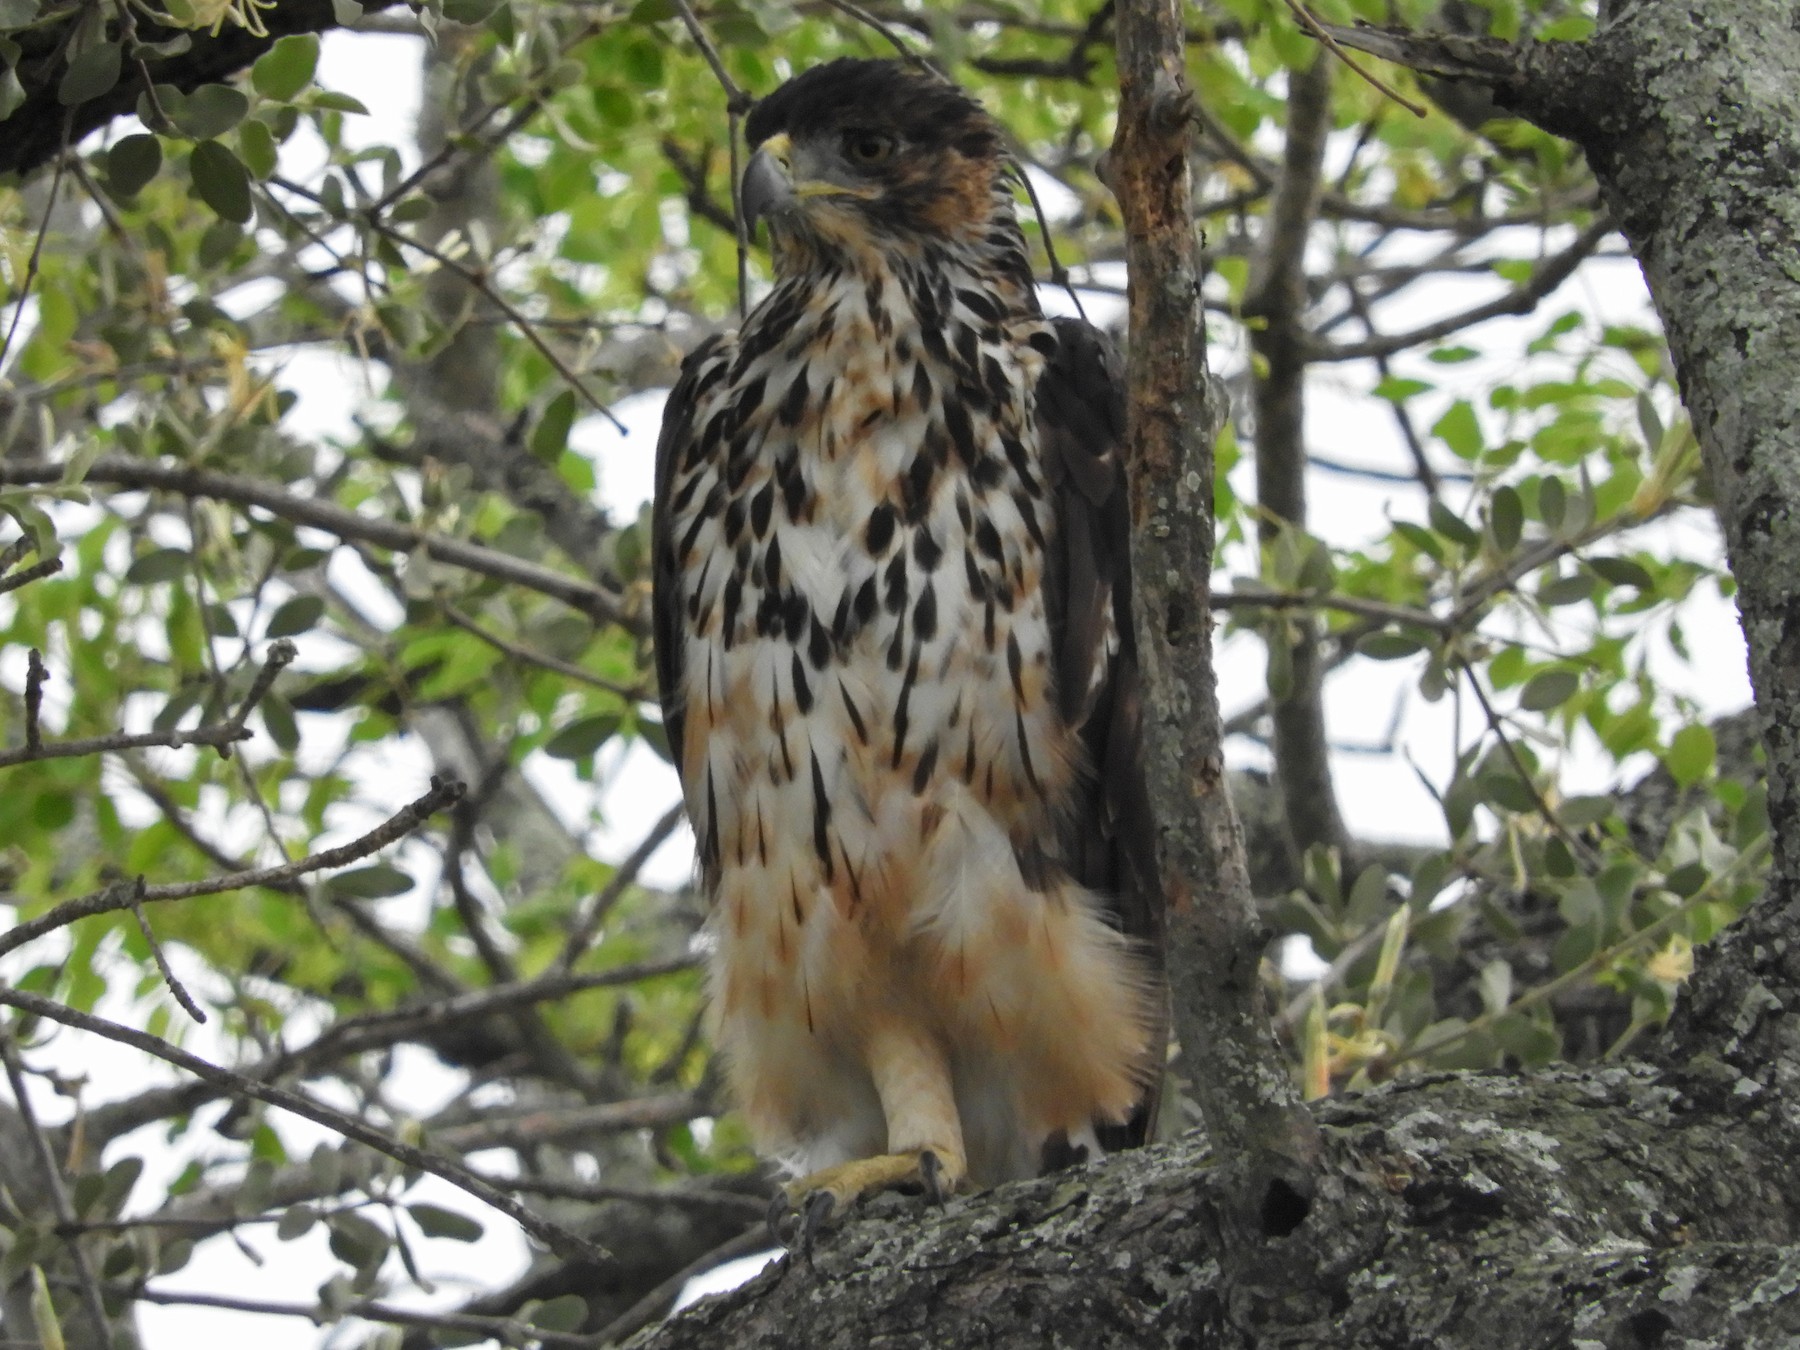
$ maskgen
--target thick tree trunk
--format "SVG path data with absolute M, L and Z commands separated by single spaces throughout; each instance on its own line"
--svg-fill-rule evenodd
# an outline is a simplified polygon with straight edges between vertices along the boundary
M 1305 1222 L 1248 1250 L 1200 1137 L 953 1203 L 940 1212 L 899 1207 L 857 1219 L 807 1261 L 787 1260 L 743 1291 L 702 1305 L 639 1342 L 646 1346 L 1263 1346 L 1550 1347 L 1771 1346 L 1800 1344 L 1800 1019 L 1782 1015 L 1800 996 L 1800 404 L 1800 33 L 1792 0 L 1731 0 L 1706 6 L 1639 0 L 1587 43 L 1512 47 L 1497 42 L 1346 29 L 1339 37 L 1442 76 L 1482 79 L 1519 112 L 1582 144 L 1643 267 L 1668 335 L 1718 499 L 1739 591 L 1768 752 L 1776 859 L 1768 894 L 1735 931 L 1705 953 L 1675 1025 L 1644 1064 L 1521 1076 L 1444 1076 L 1414 1080 L 1323 1107 L 1324 1161 Z

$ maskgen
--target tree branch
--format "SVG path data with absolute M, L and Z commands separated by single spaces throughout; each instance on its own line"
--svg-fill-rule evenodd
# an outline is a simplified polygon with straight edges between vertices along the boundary
M 1212 438 L 1220 413 L 1208 396 L 1200 294 L 1201 271 L 1193 225 L 1186 140 L 1194 100 L 1187 86 L 1179 6 L 1171 0 L 1120 0 L 1115 21 L 1121 91 L 1118 138 L 1112 151 L 1112 178 L 1127 230 L 1131 333 L 1127 430 L 1133 529 L 1131 558 L 1136 596 L 1135 626 L 1145 679 L 1145 743 L 1150 794 L 1157 813 L 1158 860 L 1169 903 L 1169 960 L 1176 1024 L 1193 1089 L 1235 1191 L 1228 1222 L 1250 1251 L 1263 1237 L 1289 1231 L 1308 1211 L 1320 1139 L 1272 1036 L 1258 972 L 1267 935 L 1255 916 L 1240 826 L 1225 793 L 1222 742 L 1207 603 L 1214 542 Z
M 450 1159 L 395 1139 L 352 1115 L 332 1109 L 298 1093 L 256 1081 L 198 1058 L 152 1035 L 71 1009 L 49 999 L 0 985 L 0 1003 L 120 1043 L 180 1067 L 233 1096 L 261 1101 L 309 1119 L 352 1141 L 367 1146 L 407 1166 L 431 1173 L 508 1215 L 524 1229 L 559 1254 L 602 1263 L 610 1256 L 581 1236 L 543 1218 L 473 1172 Z
M 313 872 L 335 868 L 371 855 L 414 830 L 434 813 L 455 802 L 465 790 L 460 782 L 434 779 L 430 791 L 354 842 L 278 866 L 243 871 L 192 882 L 140 887 L 129 881 L 57 905 L 36 919 L 16 925 L 0 935 L 0 956 L 57 929 L 87 917 L 131 908 L 136 903 L 184 899 L 259 886 L 277 886 Z
M 648 631 L 645 621 L 614 591 L 489 548 L 384 519 L 368 517 L 332 503 L 290 493 L 259 479 L 117 456 L 103 456 L 90 467 L 84 482 L 130 489 L 158 490 L 258 507 L 290 522 L 314 527 L 343 538 L 402 552 L 422 550 L 433 559 L 545 594 L 601 623 L 617 623 L 636 636 Z M 0 484 L 37 485 L 62 481 L 65 466 L 47 461 L 0 462 Z
M 1305 418 L 1306 338 L 1306 245 L 1316 216 L 1325 146 L 1332 119 L 1332 60 L 1322 51 L 1307 69 L 1292 75 L 1283 163 L 1256 251 L 1245 304 L 1246 315 L 1265 321 L 1252 331 L 1252 345 L 1262 361 L 1252 380 L 1256 413 L 1254 439 L 1260 541 L 1267 550 L 1287 527 L 1304 532 L 1307 523 Z M 1271 667 L 1286 666 L 1286 689 L 1271 694 L 1276 772 L 1295 858 L 1319 844 L 1348 856 L 1350 839 L 1337 806 L 1322 699 L 1323 671 L 1315 621 L 1309 614 L 1266 627 Z

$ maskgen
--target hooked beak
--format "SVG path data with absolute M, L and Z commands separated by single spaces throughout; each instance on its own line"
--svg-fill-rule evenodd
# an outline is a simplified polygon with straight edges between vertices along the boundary
M 741 189 L 741 206 L 747 232 L 754 233 L 757 221 L 795 199 L 796 195 L 791 173 L 791 143 L 785 133 L 768 138 L 752 157 L 744 172 Z

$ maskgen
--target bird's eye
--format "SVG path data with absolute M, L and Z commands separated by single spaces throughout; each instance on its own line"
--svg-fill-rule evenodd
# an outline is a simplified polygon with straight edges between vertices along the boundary
M 846 135 L 845 147 L 848 158 L 859 165 L 871 166 L 883 163 L 892 155 L 895 145 L 894 138 L 878 133 L 857 131 Z

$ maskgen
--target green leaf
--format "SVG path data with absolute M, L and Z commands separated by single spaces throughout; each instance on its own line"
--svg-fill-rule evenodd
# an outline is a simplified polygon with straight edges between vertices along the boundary
M 544 1330 L 574 1332 L 582 1326 L 588 1315 L 588 1308 L 584 1299 L 574 1294 L 566 1294 L 539 1304 L 529 1312 L 528 1319 L 531 1324 Z
M 271 617 L 265 635 L 269 639 L 291 636 L 308 631 L 318 623 L 324 613 L 325 603 L 323 597 L 308 594 L 296 596 L 283 603 Z
M 1561 670 L 1550 670 L 1536 675 L 1525 686 L 1520 697 L 1520 706 L 1529 711 L 1541 712 L 1560 706 L 1573 696 L 1579 687 L 1579 678 L 1575 673 Z
M 1496 958 L 1485 964 L 1479 974 L 1478 985 L 1484 1010 L 1489 1013 L 1498 1013 L 1505 1008 L 1511 998 L 1514 971 L 1505 959 Z
M 0 29 L 15 29 L 23 27 L 36 19 L 39 9 L 39 0 L 0 0 Z
M 1468 548 L 1479 546 L 1479 534 L 1438 499 L 1433 498 L 1428 505 L 1428 516 L 1432 530 Z
M 1561 1036 L 1554 1026 L 1536 1020 L 1523 1012 L 1514 1012 L 1497 1019 L 1491 1028 L 1494 1038 L 1501 1048 L 1528 1068 L 1541 1067 L 1560 1055 L 1562 1048 Z
M 1655 580 L 1648 570 L 1633 559 L 1622 557 L 1594 557 L 1585 560 L 1588 567 L 1609 583 L 1634 587 L 1642 591 L 1654 591 Z
M 1558 529 L 1563 521 L 1567 503 L 1566 490 L 1561 480 L 1553 476 L 1547 476 L 1540 480 L 1538 491 L 1539 518 L 1552 530 Z
M 251 220 L 252 212 L 249 178 L 243 165 L 227 147 L 215 141 L 204 141 L 196 146 L 190 161 L 190 170 L 195 190 L 199 197 L 222 218 L 242 224 Z
M 1392 528 L 1421 552 L 1439 562 L 1443 562 L 1446 556 L 1440 541 L 1423 527 L 1411 522 L 1393 521 Z
M 1595 588 L 1594 577 L 1585 573 L 1576 573 L 1569 576 L 1549 578 L 1537 590 L 1537 600 L 1546 607 L 1555 607 L 1579 602 L 1591 597 Z
M 1432 427 L 1432 433 L 1441 439 L 1459 458 L 1473 460 L 1479 457 L 1484 444 L 1480 426 L 1472 405 L 1466 400 L 1457 400 Z
M 348 1265 L 361 1267 L 384 1255 L 390 1246 L 390 1236 L 371 1221 L 353 1213 L 341 1212 L 328 1217 L 327 1222 L 330 1232 L 329 1246 L 332 1253 Z
M 554 758 L 569 760 L 580 760 L 590 756 L 619 730 L 621 719 L 618 713 L 605 713 L 577 720 L 558 731 L 543 747 L 545 753 Z
M 1445 364 L 1462 363 L 1480 356 L 1479 350 L 1466 346 L 1448 346 L 1434 349 L 1427 354 L 1427 358 L 1435 363 Z
M 162 548 L 140 556 L 129 566 L 124 579 L 128 584 L 148 584 L 174 580 L 184 575 L 188 569 L 190 556 L 186 550 L 170 548 Z
M 407 893 L 416 884 L 412 876 L 389 864 L 381 863 L 336 874 L 328 879 L 327 885 L 333 893 L 359 899 L 383 899 Z
M 277 102 L 290 102 L 313 81 L 318 62 L 320 47 L 318 35 L 311 33 L 283 36 L 256 61 L 252 69 L 252 85 L 261 96 Z
M 310 101 L 312 107 L 333 111 L 367 115 L 369 110 L 361 101 L 349 95 L 333 91 L 317 91 Z
M 616 126 L 628 126 L 637 120 L 637 101 L 616 85 L 594 85 L 588 96 L 594 103 L 594 112 L 598 112 L 602 120 Z
M 204 141 L 222 135 L 238 125 L 249 112 L 249 100 L 241 91 L 230 85 L 214 83 L 205 85 L 188 94 L 184 102 L 171 114 L 178 128 L 196 141 Z
M 1425 643 L 1407 634 L 1393 631 L 1379 631 L 1369 634 L 1358 640 L 1356 647 L 1357 652 L 1374 660 L 1383 661 L 1401 659 L 1412 656 L 1426 649 Z
M 1659 453 L 1662 447 L 1665 435 L 1665 430 L 1658 412 L 1648 393 L 1640 393 L 1636 400 L 1636 411 L 1640 429 L 1644 437 L 1646 448 L 1652 456 Z
M 1528 785 L 1509 769 L 1480 775 L 1478 786 L 1483 800 L 1511 811 L 1523 814 L 1537 810 L 1537 802 Z
M 1524 515 L 1522 501 L 1517 491 L 1508 485 L 1495 489 L 1489 508 L 1489 525 L 1496 544 L 1502 552 L 1511 552 L 1521 540 Z
M 300 738 L 293 710 L 287 700 L 273 693 L 266 695 L 258 708 L 265 728 L 274 744 L 284 753 L 291 754 L 298 748 Z
M 251 175 L 259 181 L 265 181 L 273 175 L 278 163 L 278 148 L 272 131 L 266 123 L 251 118 L 242 123 L 238 132 L 239 155 Z
M 1714 735 L 1706 725 L 1693 724 L 1684 727 L 1676 733 L 1664 758 L 1664 763 L 1680 786 L 1687 788 L 1701 781 L 1712 768 L 1716 758 L 1716 745 Z
M 141 133 L 124 137 L 107 151 L 106 172 L 109 185 L 115 194 L 128 197 L 136 194 L 155 177 L 161 167 L 163 158 L 160 140 L 152 134 Z
M 553 463 L 565 448 L 576 410 L 576 398 L 573 390 L 563 389 L 550 402 L 532 433 L 530 448 L 533 455 L 544 462 Z
M 318 1220 L 318 1213 L 310 1206 L 303 1204 L 295 1204 L 284 1210 L 277 1224 L 276 1234 L 279 1241 L 286 1242 L 299 1238 L 311 1229 Z
M 479 1240 L 486 1231 L 481 1223 L 461 1213 L 426 1203 L 415 1203 L 407 1206 L 407 1211 L 425 1236 L 467 1242 Z
M 4 121 L 25 102 L 26 96 L 24 89 L 13 66 L 9 65 L 0 65 L 0 121 Z
M 1601 823 L 1611 817 L 1615 810 L 1614 798 L 1595 795 L 1566 797 L 1558 806 L 1558 815 L 1566 825 L 1577 829 Z
M 1370 392 L 1374 396 L 1397 404 L 1411 397 L 1431 390 L 1434 386 L 1424 381 L 1390 375 L 1378 382 Z
M 118 83 L 122 68 L 122 50 L 117 43 L 103 42 L 85 50 L 71 60 L 58 86 L 58 102 L 65 106 L 78 105 L 107 93 Z

